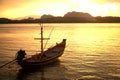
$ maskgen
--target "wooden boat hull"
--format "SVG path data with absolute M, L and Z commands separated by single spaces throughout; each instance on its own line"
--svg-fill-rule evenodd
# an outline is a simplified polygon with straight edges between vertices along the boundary
M 23 68 L 27 68 L 40 67 L 46 65 L 47 65 L 54 62 L 58 60 L 58 59 L 63 53 L 62 51 L 60 54 L 52 58 L 49 58 L 48 60 L 36 62 L 24 62 L 26 61 L 19 62 L 18 60 L 18 64 Z
M 25 60 L 17 60 L 17 63 L 23 68 L 27 68 L 40 67 L 44 65 L 46 65 L 56 61 L 57 59 L 58 61 L 58 59 L 64 52 L 64 51 L 66 44 L 66 39 L 63 39 L 63 42 L 60 43 L 55 45 L 55 46 L 52 47 L 45 51 L 44 50 L 44 54 L 45 56 L 40 57 L 41 54 L 33 55 L 32 57 L 24 59 Z

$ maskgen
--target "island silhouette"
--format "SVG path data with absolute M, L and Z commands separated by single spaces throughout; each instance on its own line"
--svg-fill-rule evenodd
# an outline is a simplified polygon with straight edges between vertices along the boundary
M 18 20 L 16 19 L 14 20 L 6 18 L 0 18 L 0 24 L 9 23 L 41 23 L 39 22 L 46 23 L 120 23 L 120 17 L 109 16 L 103 17 L 99 16 L 95 17 L 92 16 L 88 13 L 81 12 L 71 11 L 73 12 L 68 12 L 63 16 L 55 16 L 48 14 L 44 14 L 39 18 L 28 17 L 28 18 Z

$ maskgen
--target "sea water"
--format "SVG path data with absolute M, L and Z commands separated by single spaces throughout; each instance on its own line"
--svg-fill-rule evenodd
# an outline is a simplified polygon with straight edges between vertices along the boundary
M 20 67 L 16 62 L 14 62 L 1 68 L 0 69 L 0 80 L 120 80 L 120 24 L 110 23 L 84 23 L 80 24 L 76 23 L 77 24 L 73 23 L 71 24 L 44 24 L 44 37 L 46 38 L 50 36 L 50 40 L 48 41 L 47 45 L 44 50 L 54 45 L 55 45 L 57 41 L 58 43 L 62 41 L 62 39 L 67 39 L 67 43 L 66 48 L 63 55 L 61 56 L 57 62 L 47 65 L 35 70 L 25 70 Z M 31 55 L 39 53 L 40 49 L 40 41 L 38 40 L 34 40 L 34 38 L 39 38 L 40 36 L 40 25 L 38 24 L 0 24 L 0 66 L 14 59 L 15 57 L 16 52 L 20 49 L 21 49 L 25 50 L 28 55 Z M 51 31 L 53 33 L 50 35 Z M 46 41 L 43 42 L 46 43 Z

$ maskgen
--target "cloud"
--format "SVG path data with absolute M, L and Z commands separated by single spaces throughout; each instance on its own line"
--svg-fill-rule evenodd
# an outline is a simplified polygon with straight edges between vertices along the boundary
M 111 3 L 120 3 L 120 0 L 92 0 L 92 1 L 100 4 Z
M 0 0 L 0 9 L 1 11 L 7 9 L 12 9 L 21 7 L 25 7 L 24 8 L 31 5 L 34 5 L 34 8 L 36 4 L 40 6 L 44 4 L 44 6 L 47 5 L 58 4 L 62 4 L 66 3 L 66 4 L 70 1 L 68 0 L 63 0 L 65 1 L 57 0 Z
M 4 0 L 0 0 L 0 7 L 1 11 L 3 11 L 14 8 L 21 7 L 23 5 L 21 3 L 23 1 L 24 0 L 21 0 L 21 1 L 21 2 L 20 1 L 20 0 Z
M 102 0 L 104 1 L 111 2 L 120 3 L 120 0 Z
M 41 14 L 51 13 L 49 14 L 61 15 L 66 12 L 71 11 L 80 11 L 87 12 L 91 11 L 92 13 L 96 14 L 95 9 L 96 11 L 96 7 L 101 8 L 101 6 L 106 6 L 105 9 L 107 8 L 108 9 L 109 7 L 110 11 L 112 9 L 115 9 L 117 11 L 120 11 L 120 0 L 0 0 L 0 16 L 17 16 L 36 14 L 38 15 L 38 14 L 42 15 Z M 111 8 L 112 4 L 113 6 L 113 7 Z M 116 6 L 114 7 L 114 4 Z M 119 14 L 117 12 L 115 13 Z M 15 14 L 16 12 L 16 15 Z

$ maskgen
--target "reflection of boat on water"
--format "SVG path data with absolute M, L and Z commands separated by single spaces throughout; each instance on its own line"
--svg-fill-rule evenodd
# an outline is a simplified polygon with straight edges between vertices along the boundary
M 58 59 L 56 62 L 49 64 L 46 66 L 40 66 L 40 68 L 23 68 L 19 69 L 18 74 L 17 72 L 16 80 L 29 80 L 27 79 L 36 80 L 44 80 L 49 79 L 54 80 L 56 76 L 56 80 L 60 78 L 61 78 L 61 76 L 63 73 L 64 72 L 67 70 L 64 65 L 62 65 L 60 60 Z M 55 77 L 54 78 L 50 75 L 54 75 Z M 56 73 L 60 72 L 59 73 L 59 74 Z M 52 70 L 54 71 L 51 71 Z
M 55 61 L 63 54 L 66 44 L 66 39 L 63 39 L 63 41 L 59 43 L 58 43 L 54 46 L 50 48 L 48 48 L 45 52 L 43 49 L 43 40 L 47 38 L 43 38 L 43 27 L 41 24 L 41 38 L 39 38 L 41 41 L 41 52 L 38 54 L 32 55 L 31 57 L 27 58 L 25 58 L 26 53 L 25 52 L 24 50 L 20 50 L 17 52 L 16 61 L 20 66 L 24 68 L 27 67 L 37 67 L 43 65 L 45 65 L 51 63 Z
M 31 79 L 34 79 L 34 76 L 38 76 L 37 75 L 33 73 L 37 73 L 35 72 L 39 73 L 39 79 L 41 80 L 45 80 L 44 77 L 45 79 L 44 72 L 45 74 L 44 69 L 44 67 L 40 67 L 42 68 L 37 69 L 39 68 L 32 68 L 28 69 L 30 68 L 24 68 L 26 69 L 23 68 L 19 69 L 18 74 L 17 72 L 16 80 L 29 80 L 27 78 L 31 77 Z M 32 74 L 34 75 L 31 75 Z

